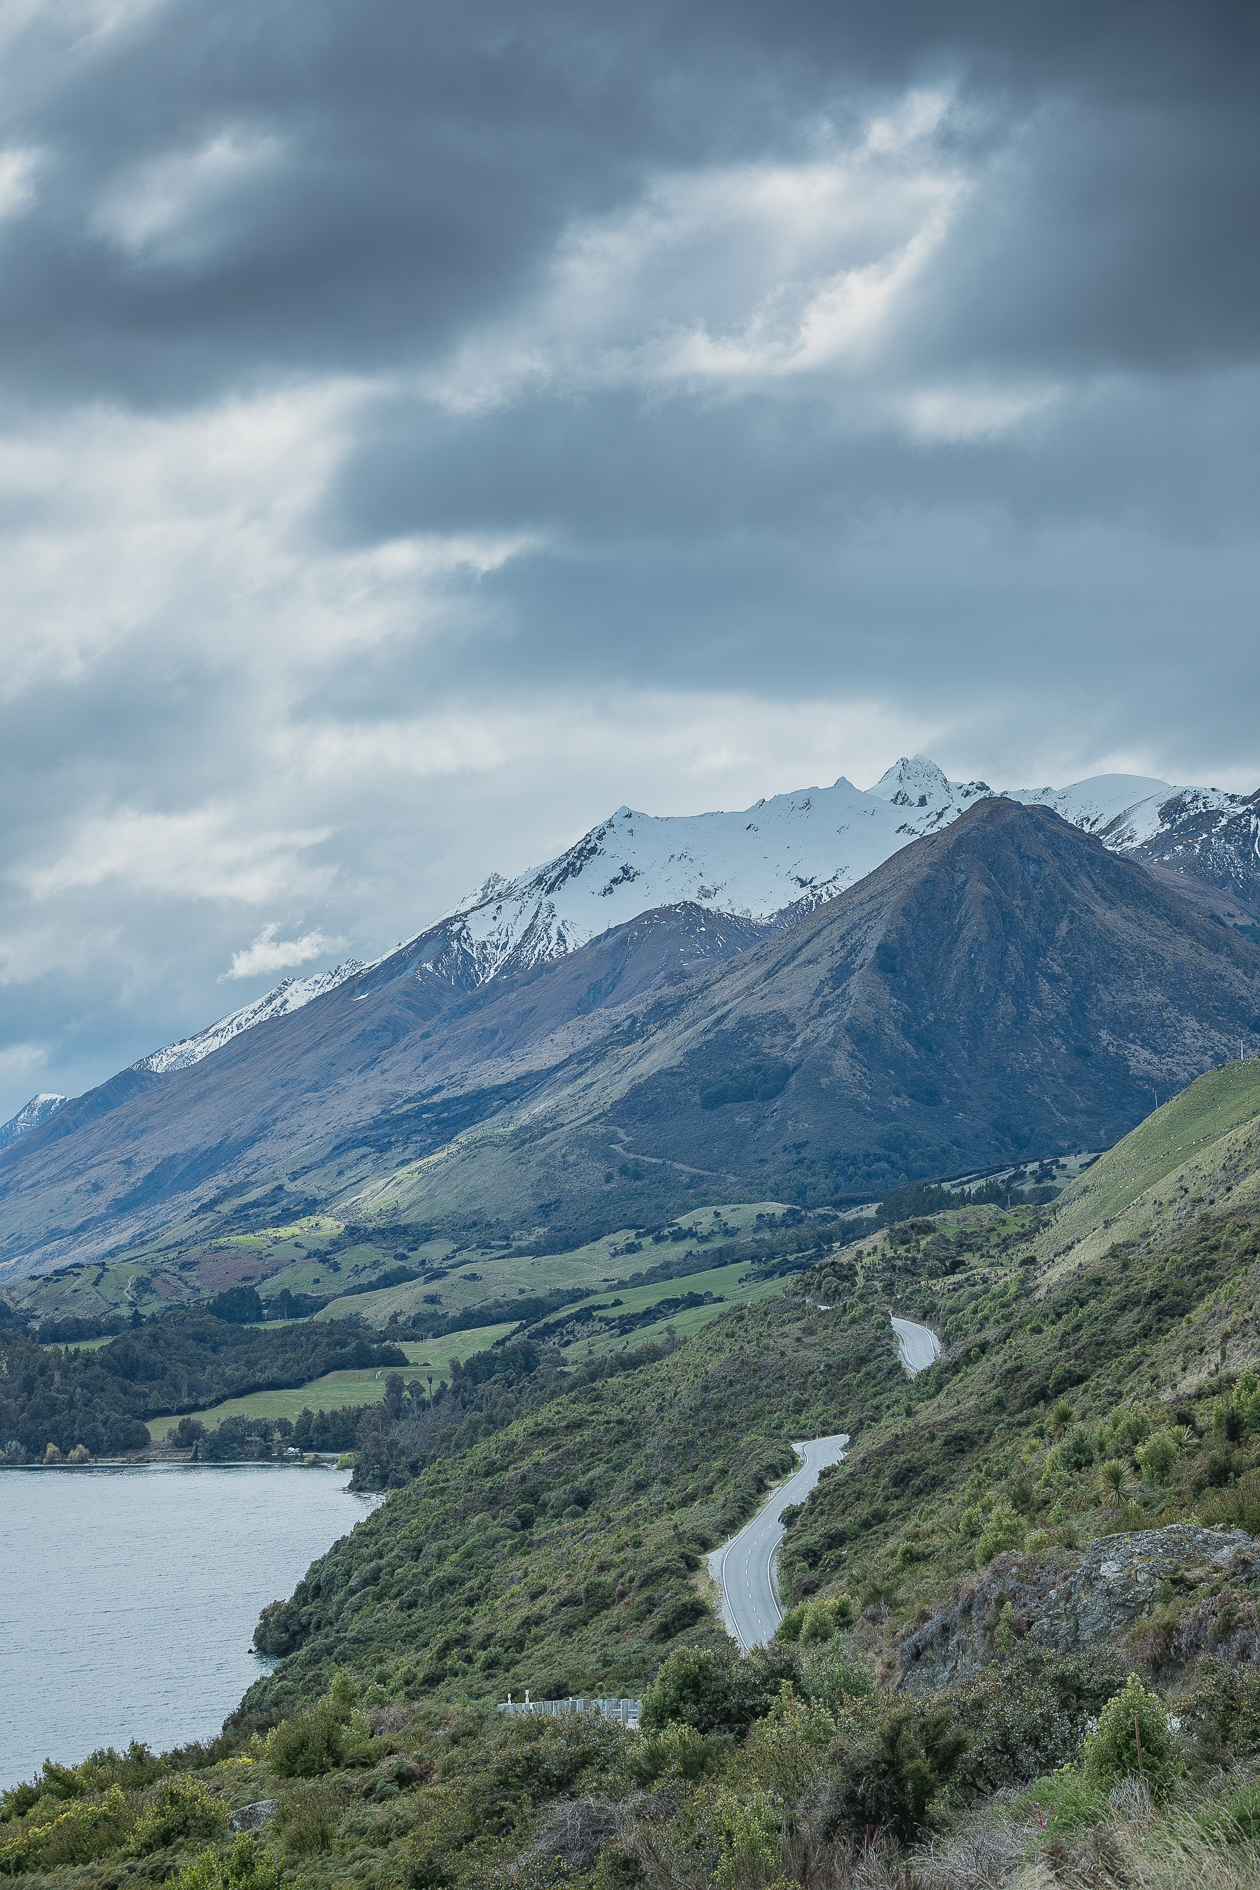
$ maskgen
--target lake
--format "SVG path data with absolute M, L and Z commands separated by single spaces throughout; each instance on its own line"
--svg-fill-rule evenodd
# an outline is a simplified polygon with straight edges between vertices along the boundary
M 216 1733 L 249 1684 L 268 1667 L 249 1650 L 261 1607 L 290 1593 L 311 1562 L 382 1500 L 348 1494 L 348 1473 L 297 1467 L 152 1465 L 78 1470 L 11 1469 L 0 1472 L 0 1788 L 27 1777 L 49 1756 L 73 1764 L 104 1744 L 122 1748 L 134 1737 L 158 1750 Z

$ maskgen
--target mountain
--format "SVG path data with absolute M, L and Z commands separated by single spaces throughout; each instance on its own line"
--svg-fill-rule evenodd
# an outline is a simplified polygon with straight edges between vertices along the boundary
M 1167 1095 L 1260 1031 L 1260 948 L 1201 913 L 1151 873 L 1042 806 L 989 797 L 896 853 L 854 887 L 778 931 L 683 904 L 639 916 L 566 956 L 459 991 L 413 942 L 292 1013 L 241 1031 L 212 1056 L 164 1076 L 137 1070 L 68 1106 L 0 1158 L 0 1265 L 13 1277 L 148 1239 L 202 1239 L 274 1225 L 319 1208 L 411 1238 L 419 1223 L 496 1238 L 519 1231 L 564 1242 L 675 1212 L 704 1195 L 729 1200 L 868 1198 L 908 1179 L 1110 1143 L 1149 1111 L 1152 1087 Z
M 830 788 L 812 788 L 764 800 L 741 812 L 657 817 L 622 806 L 560 856 L 509 881 L 495 874 L 412 944 L 429 950 L 430 968 L 464 988 L 562 956 L 642 911 L 683 901 L 769 925 L 783 926 L 852 885 L 907 844 L 952 823 L 973 803 L 995 793 L 984 781 L 953 782 L 926 756 L 900 759 L 868 792 L 841 778 Z M 1001 790 L 1007 799 L 1046 806 L 1114 851 L 1143 850 L 1143 858 L 1168 864 L 1185 879 L 1242 903 L 1241 923 L 1260 919 L 1260 855 L 1256 854 L 1257 802 L 1214 789 L 1184 788 L 1146 777 L 1106 774 L 1061 789 Z
M 261 998 L 221 1019 L 195 1035 L 164 1047 L 139 1060 L 131 1068 L 139 1072 L 164 1075 L 187 1068 L 218 1050 L 241 1033 L 276 1018 L 290 1015 L 338 986 L 364 969 L 362 961 L 350 960 L 337 967 L 301 980 L 287 979 Z
M 908 843 L 949 824 L 978 799 L 994 793 L 985 782 L 952 783 L 934 762 L 917 755 L 901 759 L 866 793 L 842 778 L 829 789 L 812 788 L 764 800 L 741 812 L 657 817 L 622 807 L 558 857 L 509 881 L 496 874 L 402 948 L 431 974 L 466 992 L 497 977 L 553 962 L 646 911 L 692 903 L 768 929 L 789 924 L 861 878 Z M 1156 869 L 1175 873 L 1181 890 L 1228 923 L 1260 931 L 1260 865 L 1257 802 L 1213 789 L 1178 789 L 1152 778 L 1108 774 L 1060 789 L 1004 790 L 1007 799 L 1047 806 L 1115 851 L 1135 851 Z M 291 1014 L 369 967 L 354 960 L 302 980 L 287 979 L 269 993 L 190 1037 L 152 1052 L 130 1067 L 138 1073 L 163 1075 L 192 1065 L 254 1025 Z M 396 953 L 379 960 L 389 979 Z
M 40 1126 L 67 1102 L 68 1098 L 62 1095 L 53 1093 L 40 1093 L 32 1099 L 7 1122 L 0 1126 L 0 1149 L 6 1148 L 23 1136 Z
M 495 1216 L 535 1195 L 538 1219 L 564 1222 L 565 1203 L 598 1201 L 610 1165 L 656 1165 L 655 1195 L 670 1200 L 660 1178 L 692 1171 L 763 1197 L 813 1200 L 876 1195 L 908 1178 L 994 1164 L 1002 1159 L 1108 1145 L 1150 1110 L 1151 1100 L 1237 1052 L 1240 1035 L 1260 1050 L 1260 952 L 1251 941 L 1211 921 L 1148 872 L 1041 807 L 992 797 L 895 855 L 857 886 L 655 1006 L 632 1011 L 596 1054 L 569 1057 L 520 1109 L 358 1196 L 356 1209 L 414 1219 L 476 1207 Z M 504 1064 L 483 1061 L 476 1080 L 502 1079 Z M 380 1150 L 388 1118 L 373 1129 Z

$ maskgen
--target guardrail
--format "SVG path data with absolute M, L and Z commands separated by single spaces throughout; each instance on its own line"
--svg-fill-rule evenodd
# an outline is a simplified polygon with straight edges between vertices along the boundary
M 616 1720 L 626 1727 L 637 1727 L 641 1710 L 640 1699 L 593 1698 L 571 1697 L 565 1699 L 540 1701 L 513 1701 L 510 1696 L 507 1701 L 499 1705 L 497 1710 L 510 1716 L 541 1714 L 556 1716 L 568 1712 L 596 1714 L 601 1717 Z

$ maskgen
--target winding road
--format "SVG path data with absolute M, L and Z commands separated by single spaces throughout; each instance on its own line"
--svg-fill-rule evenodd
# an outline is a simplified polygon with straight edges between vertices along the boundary
M 803 1461 L 801 1468 L 773 1491 L 764 1506 L 738 1534 L 708 1557 L 708 1574 L 720 1591 L 722 1622 L 743 1650 L 770 1642 L 783 1616 L 774 1577 L 774 1559 L 785 1532 L 780 1518 L 787 1507 L 803 1502 L 816 1484 L 823 1468 L 841 1461 L 849 1440 L 847 1433 L 793 1444 Z M 940 1341 L 927 1327 L 895 1317 L 891 1322 L 904 1368 L 912 1376 L 933 1363 L 940 1350 Z
M 910 1375 L 914 1376 L 934 1363 L 941 1350 L 941 1343 L 935 1333 L 925 1326 L 901 1318 L 893 1317 L 890 1322 L 897 1337 L 900 1356 L 904 1367 Z

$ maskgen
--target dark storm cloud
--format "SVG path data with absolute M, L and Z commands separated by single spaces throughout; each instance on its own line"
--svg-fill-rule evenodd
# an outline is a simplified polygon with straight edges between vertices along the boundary
M 280 369 L 368 370 L 439 347 L 528 281 L 569 219 L 610 208 L 653 170 L 794 151 L 814 114 L 860 111 L 870 90 L 955 75 L 971 107 L 952 135 L 980 150 L 1043 107 L 1047 115 L 1020 146 L 1025 173 L 997 202 L 997 223 L 978 233 L 967 325 L 975 344 L 1059 357 L 1065 345 L 1115 361 L 1250 347 L 1254 329 L 1256 188 L 1255 28 L 1240 7 L 823 6 L 596 9 L 581 4 L 341 7 L 312 0 L 260 10 L 241 0 L 209 10 L 158 4 L 93 32 L 77 8 L 38 10 L 11 43 L 5 114 L 10 142 L 39 151 L 38 211 L 6 234 L 3 298 L 7 371 L 17 387 L 173 400 Z M 193 233 L 178 228 L 181 202 L 195 213 Z
M 1258 20 L 1236 4 L 665 4 L 514 3 L 62 4 L 0 21 L 0 557 L 3 561 L 0 1119 L 38 1087 L 78 1088 L 276 981 L 233 981 L 228 969 L 319 934 L 365 956 L 424 922 L 490 869 L 519 870 L 625 799 L 688 812 L 847 773 L 868 781 L 903 749 L 935 744 L 945 766 L 1013 784 L 1119 765 L 1252 785 L 1257 367 Z

